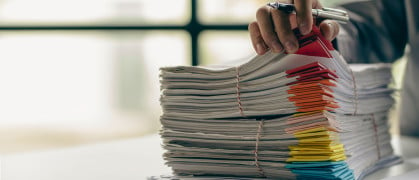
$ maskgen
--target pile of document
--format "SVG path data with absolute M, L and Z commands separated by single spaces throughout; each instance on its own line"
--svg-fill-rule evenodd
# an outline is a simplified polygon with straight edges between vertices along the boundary
M 163 146 L 167 150 L 164 155 L 167 165 L 173 169 L 174 176 L 166 178 L 216 179 L 229 177 L 287 179 L 303 178 L 312 179 L 358 179 L 379 168 L 398 163 L 402 160 L 394 155 L 390 139 L 387 113 L 394 103 L 392 96 L 393 90 L 387 87 L 391 80 L 391 66 L 387 64 L 357 65 L 348 65 L 330 43 L 321 36 L 319 30 L 314 28 L 312 33 L 304 36 L 297 35 L 301 46 L 296 54 L 276 53 L 269 53 L 251 58 L 243 62 L 228 66 L 194 67 L 187 66 L 167 67 L 161 69 L 161 105 L 164 111 L 161 117 Z

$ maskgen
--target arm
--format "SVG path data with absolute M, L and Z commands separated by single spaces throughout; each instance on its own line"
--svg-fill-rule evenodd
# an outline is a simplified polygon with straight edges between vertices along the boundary
M 340 31 L 335 43 L 338 49 L 348 62 L 355 63 L 393 62 L 403 55 L 405 46 L 407 41 L 407 25 L 404 4 L 404 0 L 378 0 L 374 1 L 363 1 L 344 4 L 338 7 L 348 11 L 351 21 L 347 24 L 341 25 Z

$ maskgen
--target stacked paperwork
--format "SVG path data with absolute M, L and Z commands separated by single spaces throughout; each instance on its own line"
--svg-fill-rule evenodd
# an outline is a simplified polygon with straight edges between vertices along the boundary
M 402 160 L 394 155 L 390 140 L 387 112 L 395 102 L 391 96 L 393 90 L 387 87 L 391 80 L 391 66 L 387 64 L 359 65 L 348 65 L 330 43 L 321 36 L 318 29 L 314 28 L 312 33 L 304 36 L 296 34 L 302 47 L 294 54 L 283 54 L 270 53 L 252 58 L 245 62 L 234 66 L 196 67 L 182 66 L 161 68 L 161 105 L 164 111 L 161 117 L 163 146 L 167 151 L 164 155 L 166 162 L 173 170 L 175 176 L 165 178 L 216 179 L 234 177 L 285 179 L 305 178 L 310 179 L 359 179 L 377 168 L 398 163 Z

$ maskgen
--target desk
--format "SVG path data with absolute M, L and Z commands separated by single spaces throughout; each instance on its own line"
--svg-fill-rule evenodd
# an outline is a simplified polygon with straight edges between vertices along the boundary
M 10 155 L 1 157 L 1 180 L 78 180 L 94 180 L 98 179 L 105 180 L 140 180 L 152 175 L 170 174 L 170 168 L 166 167 L 162 158 L 163 151 L 160 145 L 161 141 L 158 135 L 152 135 L 145 137 L 83 146 L 64 149 L 60 149 L 41 152 L 34 152 Z M 419 139 L 406 137 L 394 137 L 393 142 L 396 153 L 402 154 L 406 162 L 389 168 L 382 169 L 365 178 L 368 179 L 380 179 L 419 170 Z

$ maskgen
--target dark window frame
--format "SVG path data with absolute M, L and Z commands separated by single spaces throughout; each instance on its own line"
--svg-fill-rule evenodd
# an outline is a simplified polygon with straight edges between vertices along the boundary
M 199 59 L 199 44 L 198 39 L 201 32 L 207 30 L 215 30 L 230 31 L 247 30 L 248 24 L 203 24 L 199 22 L 197 9 L 199 0 L 190 0 L 191 6 L 191 18 L 189 22 L 185 25 L 151 25 L 119 26 L 112 26 L 108 25 L 98 26 L 73 26 L 69 25 L 59 26 L 35 26 L 37 25 L 29 26 L 0 26 L 0 30 L 11 30 L 15 31 L 28 30 L 168 30 L 166 31 L 181 30 L 185 31 L 191 36 L 191 65 L 195 66 L 200 64 Z

